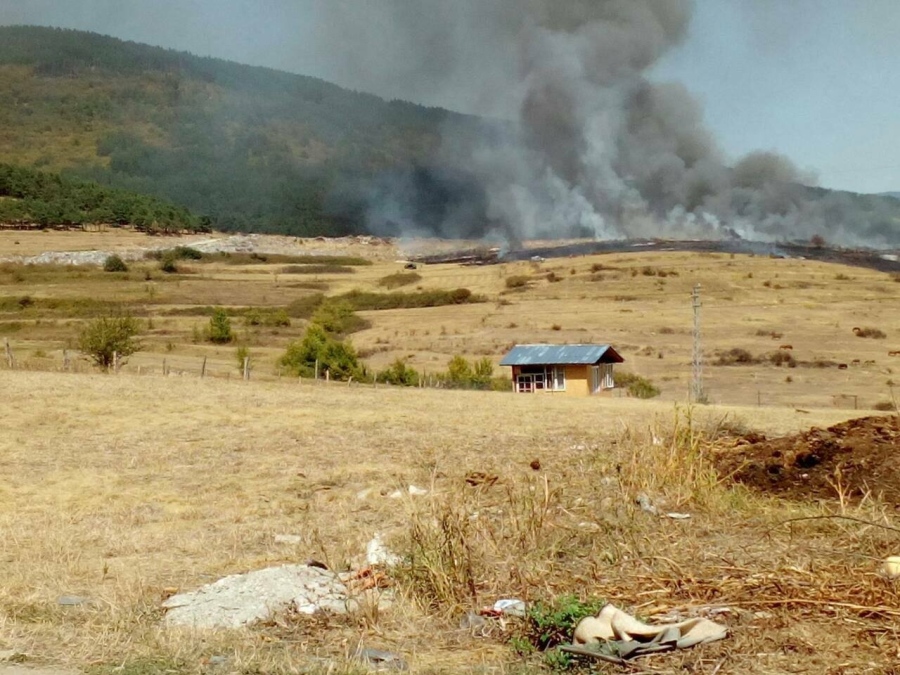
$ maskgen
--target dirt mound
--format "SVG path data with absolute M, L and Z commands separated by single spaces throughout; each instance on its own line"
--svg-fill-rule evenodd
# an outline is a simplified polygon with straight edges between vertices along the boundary
M 900 424 L 896 415 L 856 419 L 825 429 L 814 428 L 807 432 L 783 438 L 760 440 L 758 436 L 743 439 L 732 449 L 720 452 L 717 463 L 720 474 L 731 476 L 733 480 L 765 492 L 777 494 L 791 499 L 804 500 L 819 498 L 836 499 L 839 488 L 847 497 L 858 498 L 868 493 L 900 507 Z

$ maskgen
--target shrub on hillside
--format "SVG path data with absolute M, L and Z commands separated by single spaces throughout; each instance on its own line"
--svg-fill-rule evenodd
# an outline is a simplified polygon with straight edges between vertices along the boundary
M 390 367 L 379 373 L 377 378 L 378 382 L 382 382 L 397 386 L 417 386 L 419 383 L 420 375 L 415 369 L 408 365 L 404 359 L 398 358 Z
M 327 369 L 331 380 L 346 381 L 352 378 L 357 381 L 367 380 L 366 370 L 359 361 L 356 351 L 349 342 L 341 341 L 328 334 L 323 327 L 317 324 L 310 324 L 302 340 L 291 344 L 285 353 L 279 360 L 279 365 L 285 373 L 297 377 L 315 377 L 317 364 L 320 377 Z
M 100 317 L 92 321 L 81 331 L 78 341 L 78 349 L 85 354 L 100 368 L 109 369 L 118 358 L 118 365 L 123 364 L 128 356 L 140 350 L 140 344 L 136 337 L 139 332 L 138 322 L 132 317 L 126 315 Z
M 741 348 L 733 348 L 727 351 L 719 353 L 713 364 L 718 366 L 741 365 L 751 365 L 759 362 L 748 350 Z
M 336 336 L 345 336 L 368 328 L 372 324 L 356 314 L 352 305 L 346 301 L 329 299 L 320 304 L 311 317 L 311 322 L 321 326 L 330 334 Z
M 109 272 L 128 272 L 128 267 L 124 260 L 119 256 L 114 254 L 107 257 L 103 266 L 104 271 Z
M 620 372 L 615 372 L 614 377 L 616 386 L 627 390 L 630 395 L 642 399 L 649 399 L 660 395 L 661 391 L 648 379 L 634 373 Z
M 216 308 L 209 322 L 207 329 L 207 339 L 214 344 L 228 344 L 234 340 L 234 333 L 233 333 L 230 320 L 226 312 L 223 308 Z

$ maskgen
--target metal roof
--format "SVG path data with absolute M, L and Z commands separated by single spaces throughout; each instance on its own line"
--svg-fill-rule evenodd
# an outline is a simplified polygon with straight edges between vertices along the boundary
M 571 345 L 556 345 L 540 344 L 538 345 L 516 345 L 501 361 L 500 365 L 504 366 L 523 365 L 589 365 L 598 363 L 607 354 L 607 361 L 616 362 L 624 361 L 610 345 L 575 344 Z

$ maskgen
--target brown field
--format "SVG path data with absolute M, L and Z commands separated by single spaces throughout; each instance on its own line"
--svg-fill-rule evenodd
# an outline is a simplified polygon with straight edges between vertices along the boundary
M 56 664 L 98 673 L 205 672 L 308 673 L 321 658 L 341 660 L 359 644 L 401 653 L 415 672 L 538 672 L 541 656 L 518 657 L 508 644 L 515 624 L 476 638 L 457 628 L 461 614 L 507 596 L 543 601 L 565 593 L 604 598 L 646 617 L 714 611 L 732 632 L 725 642 L 641 661 L 628 673 L 891 673 L 899 657 L 900 586 L 878 575 L 881 559 L 899 553 L 895 509 L 875 495 L 848 501 L 837 476 L 834 497 L 791 501 L 748 490 L 715 473 L 713 462 L 751 430 L 777 436 L 844 421 L 889 398 L 894 365 L 886 352 L 900 348 L 899 286 L 888 275 L 803 261 L 720 255 L 624 254 L 478 268 L 445 265 L 418 269 L 422 289 L 466 287 L 491 299 L 486 304 L 364 313 L 373 326 L 352 339 L 376 369 L 403 355 L 419 368 L 441 370 L 453 354 L 499 359 L 510 343 L 540 341 L 609 341 L 621 350 L 629 370 L 651 378 L 663 391 L 659 400 L 581 399 L 300 382 L 277 378 L 273 364 L 288 342 L 303 333 L 303 321 L 278 329 L 235 326 L 255 360 L 251 382 L 239 382 L 234 349 L 193 342 L 207 305 L 282 307 L 312 292 L 295 284 L 319 282 L 332 294 L 358 288 L 377 291 L 379 279 L 403 269 L 379 248 L 379 262 L 349 274 L 287 275 L 276 265 L 184 264 L 190 273 L 163 275 L 152 262 L 135 263 L 129 273 L 0 265 L 0 298 L 59 300 L 0 312 L 0 331 L 16 357 L 15 371 L 0 363 L 3 410 L 0 453 L 7 478 L 0 490 L 0 647 L 26 654 L 28 664 Z M 342 570 L 357 564 L 376 531 L 396 552 L 429 551 L 432 565 L 392 573 L 393 606 L 345 619 L 297 620 L 235 633 L 185 633 L 161 629 L 159 602 L 172 589 L 188 590 L 231 573 L 314 558 Z M 123 301 L 147 326 L 144 349 L 117 375 L 58 371 L 81 326 L 98 308 L 87 301 Z M 690 288 L 704 287 L 703 338 L 708 361 L 737 346 L 757 357 L 790 343 L 797 361 L 831 360 L 849 367 L 706 366 L 705 375 L 713 406 L 685 406 L 691 350 Z M 665 510 L 691 513 L 687 522 L 652 517 L 633 505 L 643 491 Z M 425 487 L 429 495 L 395 500 L 383 495 L 410 485 Z M 493 486 L 471 487 L 464 480 L 471 471 L 498 476 Z M 62 595 L 86 596 L 92 603 L 68 608 L 55 601 Z M 853 327 L 878 327 L 887 339 L 857 338 Z M 90 249 L 78 233 L 58 244 L 64 250 Z M 0 233 L 0 257 L 14 254 L 13 233 Z M 506 288 L 510 275 L 531 278 L 523 291 Z M 296 546 L 277 545 L 275 534 L 299 534 Z M 789 519 L 834 515 L 865 521 L 826 519 L 786 523 Z M 162 361 L 186 377 L 160 377 Z M 204 355 L 214 377 L 196 378 Z M 225 668 L 208 665 L 213 654 L 229 657 Z

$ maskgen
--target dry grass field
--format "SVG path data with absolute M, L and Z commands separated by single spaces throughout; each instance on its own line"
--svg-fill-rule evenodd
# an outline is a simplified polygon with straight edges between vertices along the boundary
M 703 301 L 702 319 L 706 385 L 711 402 L 723 404 L 864 409 L 889 402 L 900 358 L 888 354 L 900 348 L 900 277 L 868 270 L 808 261 L 720 254 L 628 253 L 481 267 L 442 265 L 419 268 L 421 278 L 398 291 L 467 288 L 489 301 L 461 306 L 364 312 L 372 327 L 351 337 L 371 369 L 381 369 L 400 357 L 426 373 L 442 371 L 453 354 L 500 359 L 511 344 L 534 342 L 610 342 L 626 357 L 625 369 L 652 379 L 666 400 L 687 400 L 692 343 L 691 288 L 700 283 Z M 130 369 L 161 370 L 163 359 L 170 370 L 196 372 L 205 356 L 213 373 L 236 375 L 235 347 L 212 347 L 196 337 L 207 326 L 209 306 L 279 308 L 319 293 L 334 295 L 356 290 L 387 292 L 379 281 L 401 270 L 402 252 L 385 246 L 347 245 L 338 252 L 374 259 L 374 264 L 334 273 L 296 274 L 284 263 L 236 265 L 217 261 L 181 264 L 180 274 L 163 274 L 155 261 L 133 263 L 128 274 L 109 274 L 94 268 L 0 264 L 1 336 L 9 339 L 22 365 L 42 368 L 62 364 L 62 348 L 71 347 L 83 321 L 115 302 L 146 319 L 145 350 L 131 359 Z M 302 335 L 306 323 L 296 319 L 290 327 L 246 326 L 240 318 L 234 320 L 240 343 L 249 347 L 257 377 L 273 377 L 275 362 L 288 343 Z M 117 233 L 0 233 L 0 257 L 14 253 L 16 240 L 33 250 L 41 236 L 65 251 L 93 248 L 102 240 L 115 245 Z M 715 365 L 723 353 L 740 348 L 760 364 Z M 797 368 L 778 367 L 767 360 L 784 345 L 790 345 Z M 329 245 L 312 240 L 291 249 L 294 254 L 314 252 Z M 875 328 L 886 338 L 858 338 L 853 328 Z M 121 233 L 127 247 L 138 246 L 137 234 Z M 21 297 L 42 301 L 26 309 L 15 304 Z M 159 246 L 159 238 L 144 238 L 148 245 Z
M 496 624 L 482 637 L 459 629 L 460 615 L 506 597 L 548 601 L 565 594 L 607 599 L 646 618 L 711 613 L 731 629 L 727 641 L 641 662 L 625 673 L 892 673 L 899 659 L 900 585 L 878 575 L 881 559 L 898 553 L 895 498 L 845 499 L 838 475 L 833 499 L 790 501 L 751 491 L 714 472 L 715 460 L 751 431 L 781 435 L 844 421 L 889 398 L 900 345 L 899 285 L 890 275 L 796 260 L 675 253 L 609 255 L 475 268 L 447 265 L 419 268 L 421 279 L 400 290 L 467 288 L 488 298 L 484 303 L 437 308 L 365 312 L 372 326 L 351 339 L 375 369 L 402 355 L 422 370 L 440 371 L 454 354 L 497 359 L 515 341 L 609 341 L 624 353 L 626 369 L 648 377 L 663 390 L 658 400 L 584 399 L 304 382 L 279 378 L 273 365 L 288 343 L 303 334 L 303 320 L 276 329 L 233 323 L 255 362 L 251 382 L 239 382 L 234 346 L 213 346 L 195 338 L 209 320 L 202 307 L 284 307 L 315 292 L 384 291 L 379 281 L 403 268 L 381 249 L 374 264 L 339 273 L 288 274 L 281 264 L 184 263 L 178 274 L 163 274 L 155 261 L 136 262 L 128 273 L 4 264 L 0 268 L 0 335 L 9 340 L 17 368 L 0 364 L 0 455 L 6 479 L 0 489 L 0 648 L 27 654 L 27 663 L 69 666 L 92 673 L 213 672 L 263 673 L 354 672 L 340 663 L 360 644 L 402 654 L 414 672 L 530 673 L 545 669 L 540 655 L 520 656 L 509 645 L 517 626 Z M 160 601 L 174 590 L 190 590 L 230 573 L 316 558 L 339 570 L 357 566 L 376 531 L 396 553 L 421 561 L 392 571 L 389 609 L 368 605 L 352 618 L 297 619 L 237 632 L 195 633 L 161 628 Z M 87 363 L 58 372 L 82 324 L 120 302 L 145 325 L 144 347 L 117 376 L 92 373 Z M 685 406 L 691 351 L 690 289 L 702 284 L 706 379 L 712 405 Z M 764 356 L 788 343 L 799 366 L 713 365 L 717 355 L 737 347 Z M 692 514 L 683 521 L 651 516 L 633 503 L 642 492 L 665 510 Z M 0 232 L 0 256 L 15 255 L 12 233 Z M 94 247 L 74 235 L 58 244 L 64 251 Z M 425 496 L 387 497 L 411 484 L 429 490 Z M 471 487 L 465 478 L 475 472 L 497 477 L 496 482 Z M 853 327 L 879 328 L 885 339 L 856 337 Z M 62 595 L 84 596 L 90 603 L 72 607 L 57 604 Z M 299 535 L 299 544 L 276 544 L 276 534 Z M 846 369 L 810 366 L 817 360 L 848 364 Z M 213 377 L 196 378 L 203 356 Z M 186 377 L 160 376 L 163 358 L 172 372 Z
M 41 661 L 95 670 L 125 664 L 129 672 L 202 671 L 209 656 L 227 654 L 233 672 L 295 672 L 311 658 L 341 658 L 359 643 L 404 654 L 416 672 L 526 672 L 540 661 L 517 659 L 500 632 L 476 639 L 457 629 L 460 614 L 506 596 L 542 600 L 566 592 L 609 599 L 649 616 L 718 606 L 733 635 L 727 642 L 652 662 L 658 672 L 782 673 L 886 672 L 897 657 L 898 589 L 877 576 L 878 560 L 896 550 L 896 534 L 837 520 L 780 526 L 788 518 L 837 512 L 835 505 L 787 503 L 724 484 L 711 473 L 708 444 L 723 432 L 751 428 L 778 434 L 845 419 L 848 412 L 708 407 L 691 411 L 661 401 L 545 399 L 490 393 L 170 378 L 0 371 L 5 403 L 0 451 L 5 474 L 0 511 L 3 583 L 0 598 L 3 645 Z M 398 552 L 434 545 L 432 575 L 396 573 L 394 607 L 356 617 L 213 635 L 166 631 L 159 626 L 164 589 L 191 589 L 227 574 L 316 557 L 341 570 L 358 561 L 376 531 Z M 693 514 L 687 522 L 654 518 L 632 505 L 639 491 L 666 508 Z M 843 512 L 890 523 L 876 501 Z M 493 487 L 469 487 L 463 479 L 473 471 L 499 476 Z M 383 495 L 410 485 L 425 487 L 430 495 L 394 500 Z M 87 597 L 90 605 L 61 608 L 55 600 L 64 594 Z M 443 548 L 465 542 L 465 567 Z M 277 545 L 275 534 L 299 534 L 296 546 Z M 468 575 L 477 593 L 468 596 Z

